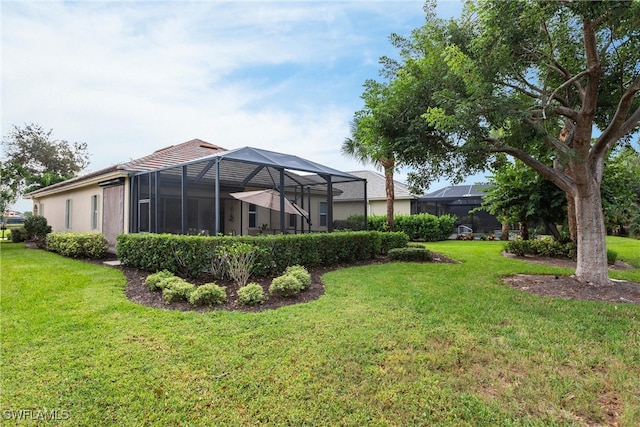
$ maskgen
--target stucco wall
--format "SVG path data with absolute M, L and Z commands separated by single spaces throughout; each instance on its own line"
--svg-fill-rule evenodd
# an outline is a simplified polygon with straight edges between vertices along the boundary
M 54 232 L 68 231 L 79 232 L 87 232 L 94 231 L 101 232 L 102 228 L 102 190 L 97 184 L 83 188 L 65 192 L 58 193 L 54 195 L 38 197 L 33 199 L 34 207 L 34 213 L 43 214 L 49 224 Z M 97 227 L 92 229 L 92 221 L 91 202 L 92 196 L 97 196 L 98 200 Z M 70 227 L 66 228 L 66 212 L 67 200 L 70 200 Z

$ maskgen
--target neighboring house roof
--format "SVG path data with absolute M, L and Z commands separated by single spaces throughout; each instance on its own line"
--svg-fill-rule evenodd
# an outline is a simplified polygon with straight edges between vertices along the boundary
M 114 165 L 74 178 L 25 194 L 25 198 L 29 198 L 55 192 L 76 188 L 89 182 L 113 179 L 120 177 L 126 176 L 131 172 L 146 171 L 171 166 L 213 154 L 226 151 L 226 149 L 199 139 L 194 139 L 189 141 L 160 149 L 149 155 L 125 163 Z
M 486 194 L 486 190 L 492 186 L 485 184 L 477 184 L 475 185 L 463 185 L 449 186 L 439 190 L 424 195 L 419 197 L 418 201 L 450 201 L 469 198 L 481 198 Z
M 373 171 L 358 171 L 348 172 L 350 174 L 367 180 L 367 200 L 386 200 L 386 184 L 384 175 Z M 362 200 L 364 196 L 364 189 L 361 182 L 354 182 L 336 185 L 343 191 L 343 194 L 335 198 L 335 201 L 339 201 Z M 395 200 L 415 199 L 419 196 L 414 195 L 405 184 L 394 180 L 394 186 Z

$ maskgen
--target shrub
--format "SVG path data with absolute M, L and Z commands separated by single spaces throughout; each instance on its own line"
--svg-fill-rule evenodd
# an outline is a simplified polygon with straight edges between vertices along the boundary
M 402 232 L 386 232 L 380 234 L 381 240 L 381 246 L 380 253 L 383 255 L 387 255 L 389 251 L 394 248 L 401 248 L 406 247 L 409 242 L 409 237 L 406 233 Z
M 58 253 L 63 256 L 76 258 L 81 257 L 96 259 L 102 258 L 106 254 L 108 247 L 108 242 L 102 234 L 98 233 L 82 233 L 60 232 L 51 233 L 46 236 L 46 245 L 48 250 Z
M 307 269 L 302 266 L 298 265 L 287 267 L 284 273 L 285 275 L 289 274 L 295 276 L 300 282 L 302 286 L 302 289 L 306 289 L 310 287 L 311 283 L 311 276 Z
M 243 305 L 259 304 L 265 301 L 264 289 L 259 284 L 255 283 L 250 283 L 245 286 L 240 288 L 238 291 L 238 304 Z
M 206 305 L 210 306 L 216 304 L 221 304 L 227 301 L 226 288 L 213 283 L 207 283 L 196 288 L 189 296 L 189 302 L 194 305 Z
M 241 287 L 246 285 L 254 269 L 254 266 L 259 253 L 262 249 L 250 244 L 242 242 L 235 242 L 231 245 L 225 247 L 223 251 L 225 264 L 226 264 L 227 274 Z
M 432 261 L 433 259 L 431 252 L 424 247 L 420 248 L 414 247 L 408 247 L 406 248 L 399 248 L 393 249 L 389 251 L 389 259 L 396 261 L 403 261 L 407 262 L 412 261 Z
M 175 277 L 174 274 L 167 270 L 163 270 L 157 272 L 150 275 L 145 279 L 144 284 L 148 286 L 149 290 L 154 291 L 161 289 L 160 284 L 164 279 L 172 278 Z
M 616 263 L 617 257 L 618 256 L 617 252 L 609 249 L 607 251 L 607 261 L 609 265 L 613 265 Z
M 576 246 L 574 242 L 562 243 L 548 236 L 544 236 L 538 239 L 526 240 L 518 239 L 508 242 L 505 246 L 505 251 L 512 253 L 517 256 L 534 255 L 554 257 L 565 257 L 575 259 L 576 257 Z
M 195 285 L 187 282 L 177 277 L 165 279 L 158 284 L 163 288 L 162 293 L 166 303 L 183 300 L 189 301 L 191 295 L 195 289 Z
M 531 241 L 529 240 L 515 239 L 515 240 L 507 242 L 505 246 L 505 251 L 511 253 L 517 256 L 523 256 L 528 254 L 532 254 L 532 250 Z
M 27 240 L 32 240 L 36 242 L 39 247 L 44 247 L 45 243 L 45 239 L 47 234 L 51 233 L 52 228 L 48 225 L 45 217 L 37 215 L 32 215 L 25 218 L 24 223 L 24 227 L 27 233 Z
M 270 294 L 285 296 L 291 296 L 300 293 L 303 287 L 298 278 L 294 276 L 289 274 L 284 274 L 286 275 L 279 276 L 273 279 L 269 289 Z
M 24 227 L 20 227 L 11 230 L 11 235 L 10 235 L 12 243 L 20 243 L 26 241 L 28 236 L 27 233 L 26 229 Z

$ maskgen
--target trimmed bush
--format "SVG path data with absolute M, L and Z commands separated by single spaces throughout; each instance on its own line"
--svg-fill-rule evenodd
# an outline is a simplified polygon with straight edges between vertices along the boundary
M 533 255 L 553 257 L 564 257 L 574 259 L 576 258 L 576 246 L 574 242 L 562 243 L 548 236 L 544 236 L 540 238 L 528 240 L 517 239 L 509 242 L 505 245 L 505 251 L 512 253 L 517 256 Z
M 24 227 L 26 231 L 27 235 L 27 240 L 32 240 L 36 242 L 38 246 L 44 248 L 46 243 L 45 241 L 47 234 L 51 233 L 52 227 L 47 224 L 47 219 L 43 216 L 35 215 L 31 215 L 26 217 L 24 221 Z
M 226 288 L 213 283 L 207 283 L 196 288 L 189 296 L 189 302 L 194 305 L 206 305 L 210 306 L 224 303 L 227 299 Z
M 184 300 L 188 301 L 196 286 L 177 277 L 172 278 L 165 279 L 158 284 L 162 289 L 163 297 L 167 303 Z
M 248 244 L 258 248 L 258 252 L 253 265 L 252 275 L 256 277 L 265 277 L 280 274 L 290 265 L 301 265 L 307 268 L 357 262 L 374 258 L 382 253 L 383 233 L 374 231 L 355 232 L 312 233 L 306 234 L 251 236 L 187 236 L 163 234 L 122 234 L 117 237 L 117 255 L 124 265 L 151 271 L 157 271 L 166 269 L 183 277 L 193 277 L 214 271 L 221 277 L 228 277 L 226 262 L 222 263 L 222 257 L 226 257 L 227 248 L 232 246 L 238 242 Z M 385 236 L 386 251 L 395 245 L 405 244 L 406 237 Z
M 394 217 L 395 231 L 405 233 L 412 240 L 438 241 L 447 239 L 451 234 L 453 230 L 456 217 L 451 215 L 437 216 L 425 213 L 410 215 L 400 214 Z M 383 232 L 388 230 L 386 215 L 372 215 L 368 217 L 368 223 L 369 229 Z
M 265 297 L 263 287 L 256 283 L 250 283 L 245 286 L 238 289 L 238 303 L 241 305 L 246 305 L 259 304 L 265 301 Z
M 290 296 L 295 295 L 299 293 L 303 290 L 303 286 L 300 282 L 297 277 L 289 274 L 279 276 L 273 279 L 271 284 L 269 288 L 269 291 L 271 294 L 283 296 Z
M 95 259 L 103 258 L 108 249 L 108 242 L 102 234 L 98 233 L 82 233 L 60 232 L 51 233 L 46 236 L 46 246 L 48 250 L 58 253 L 63 256 L 75 258 L 84 257 Z
M 285 275 L 289 274 L 295 276 L 300 282 L 302 286 L 302 289 L 306 289 L 310 287 L 312 279 L 310 274 L 307 269 L 302 266 L 298 265 L 287 267 L 284 273 Z
M 145 279 L 144 284 L 148 286 L 149 290 L 154 291 L 162 289 L 160 285 L 163 280 L 175 277 L 175 275 L 167 270 L 164 270 L 157 272 L 150 275 Z
M 381 249 L 380 251 L 381 255 L 387 255 L 390 250 L 396 248 L 401 248 L 406 247 L 409 242 L 409 237 L 406 233 L 402 232 L 386 232 L 380 234 L 381 240 Z
M 424 247 L 420 248 L 416 247 L 408 247 L 406 248 L 399 248 L 393 249 L 389 251 L 389 259 L 396 261 L 403 261 L 407 262 L 412 261 L 432 261 L 433 259 L 431 252 Z
M 10 233 L 11 241 L 14 243 L 20 243 L 26 241 L 28 236 L 26 229 L 24 227 L 20 227 L 11 230 L 11 235 Z

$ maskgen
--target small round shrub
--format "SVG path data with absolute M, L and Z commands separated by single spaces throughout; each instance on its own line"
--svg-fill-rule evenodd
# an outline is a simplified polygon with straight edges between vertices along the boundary
M 391 249 L 388 254 L 390 260 L 399 261 L 432 261 L 433 259 L 431 252 L 425 248 L 408 247 L 406 248 L 399 248 Z
M 196 288 L 189 296 L 189 302 L 194 305 L 206 305 L 210 306 L 223 303 L 227 301 L 226 288 L 213 283 L 207 283 Z
M 167 270 L 163 270 L 152 274 L 147 277 L 144 282 L 149 288 L 149 290 L 154 291 L 161 289 L 160 284 L 164 279 L 175 277 L 174 274 Z
M 10 238 L 13 243 L 19 243 L 23 242 L 27 240 L 27 232 L 25 228 L 24 227 L 20 227 L 11 230 Z
M 306 289 L 310 287 L 311 283 L 311 276 L 309 272 L 308 272 L 306 268 L 300 265 L 296 265 L 287 267 L 284 273 L 286 275 L 290 274 L 296 277 L 300 282 L 302 286 L 302 289 Z
M 271 294 L 284 296 L 291 296 L 299 293 L 303 288 L 303 287 L 298 278 L 290 274 L 286 274 L 281 276 L 274 278 L 269 288 L 269 291 Z
M 265 297 L 263 288 L 259 284 L 252 282 L 243 287 L 238 289 L 238 303 L 241 305 L 246 305 L 259 304 L 265 301 Z
M 163 298 L 165 299 L 165 303 L 169 304 L 168 303 L 176 301 L 184 300 L 188 301 L 191 295 L 195 289 L 195 285 L 187 282 L 177 277 L 165 279 L 159 285 L 163 287 Z

